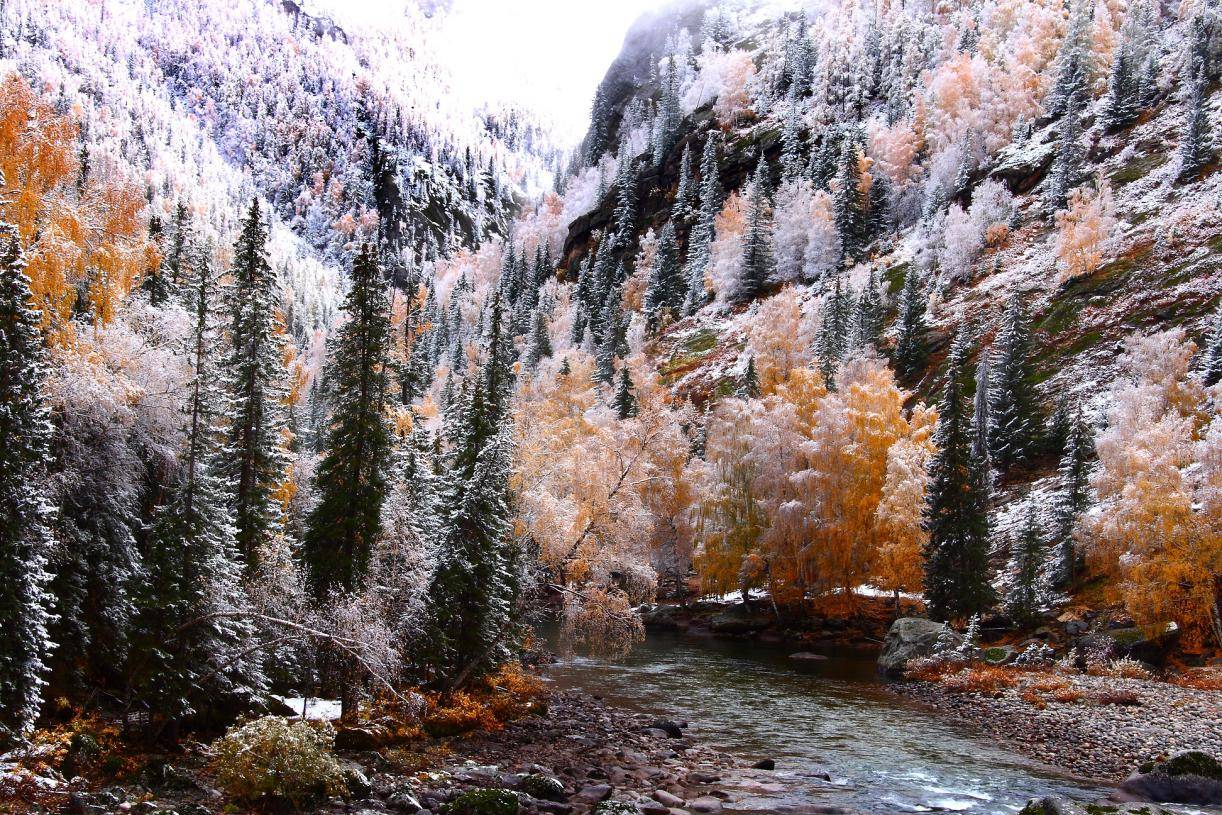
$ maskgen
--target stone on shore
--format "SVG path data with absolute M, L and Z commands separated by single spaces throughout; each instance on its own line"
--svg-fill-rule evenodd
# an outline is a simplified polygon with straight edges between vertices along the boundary
M 1112 815 L 1174 815 L 1160 808 L 1151 809 L 1148 805 L 1127 804 L 1108 802 L 1101 804 L 1080 804 L 1058 796 L 1031 800 L 1017 815 L 1098 815 L 1103 812 Z
M 747 634 L 756 632 L 770 627 L 775 621 L 774 617 L 766 612 L 753 610 L 740 602 L 732 605 L 721 613 L 714 616 L 710 622 L 711 630 L 717 633 L 726 634 Z
M 1151 801 L 1204 805 L 1222 805 L 1222 763 L 1205 752 L 1197 751 L 1185 751 L 1166 760 L 1144 765 L 1121 784 L 1121 791 Z
M 909 617 L 896 620 L 887 633 L 882 650 L 878 659 L 878 670 L 887 677 L 897 677 L 902 676 L 906 663 L 912 659 L 931 655 L 940 636 L 944 636 L 946 625 L 924 618 Z M 961 642 L 961 637 L 951 630 L 951 638 L 957 644 Z
M 800 651 L 789 655 L 788 658 L 795 661 L 822 661 L 827 660 L 827 657 L 816 653 L 805 651 Z

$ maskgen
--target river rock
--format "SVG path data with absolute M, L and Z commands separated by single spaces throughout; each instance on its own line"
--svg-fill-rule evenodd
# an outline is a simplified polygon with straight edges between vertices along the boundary
M 657 789 L 652 794 L 653 799 L 666 807 L 675 808 L 683 807 L 686 803 L 683 799 L 663 789 Z
M 752 769 L 771 771 L 775 770 L 776 765 L 774 759 L 763 759 L 752 765 Z
M 1185 751 L 1163 761 L 1144 765 L 1126 779 L 1121 785 L 1122 791 L 1151 801 L 1206 805 L 1222 804 L 1222 763 L 1208 754 L 1200 751 Z
M 683 730 L 679 723 L 669 720 L 660 719 L 652 722 L 648 725 L 648 729 L 660 731 L 668 737 L 677 739 L 683 737 Z
M 681 628 L 680 621 L 681 616 L 679 607 L 672 605 L 652 605 L 643 607 L 640 611 L 640 615 L 643 625 L 648 629 L 662 631 L 673 631 Z
M 747 607 L 744 603 L 739 602 L 730 606 L 722 612 L 714 616 L 710 621 L 710 627 L 715 633 L 728 634 L 749 634 L 768 628 L 774 623 L 774 616 L 763 611 L 757 611 Z
M 1119 804 L 1109 801 L 1103 804 L 1082 805 L 1058 796 L 1052 796 L 1039 799 L 1032 799 L 1017 815 L 1097 815 L 1104 812 L 1113 815 L 1174 815 L 1158 807 L 1152 810 L 1148 805 Z
M 712 813 L 719 812 L 723 809 L 722 801 L 716 797 L 710 795 L 708 796 L 701 796 L 688 802 L 688 808 L 696 812 L 705 813 Z
M 586 785 L 574 796 L 574 800 L 580 803 L 592 805 L 606 800 L 612 795 L 612 789 L 610 785 L 604 784 Z
M 789 660 L 802 661 L 823 661 L 827 659 L 827 657 L 813 652 L 802 651 L 800 652 L 793 653 L 788 656 Z
M 936 643 L 947 627 L 943 624 L 924 618 L 909 617 L 896 620 L 887 633 L 878 661 L 878 671 L 888 677 L 897 677 L 901 675 L 907 662 L 912 659 L 932 655 Z M 957 646 L 963 639 L 952 630 L 951 639 Z

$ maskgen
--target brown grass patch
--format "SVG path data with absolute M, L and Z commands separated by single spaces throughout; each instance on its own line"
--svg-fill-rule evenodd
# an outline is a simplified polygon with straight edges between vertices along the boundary
M 941 684 L 950 691 L 958 693 L 977 693 L 992 694 L 997 693 L 1006 688 L 1014 687 L 1017 683 L 1016 679 L 1011 673 L 1000 667 L 992 666 L 974 666 L 943 677 Z
M 1199 668 L 1172 675 L 1168 681 L 1172 684 L 1189 689 L 1207 691 L 1222 691 L 1222 670 L 1215 668 Z

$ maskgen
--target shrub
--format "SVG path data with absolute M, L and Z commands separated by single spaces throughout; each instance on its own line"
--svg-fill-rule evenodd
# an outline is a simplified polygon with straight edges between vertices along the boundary
M 1053 690 L 1052 697 L 1055 701 L 1063 703 L 1075 703 L 1079 701 L 1083 698 L 1083 693 L 1076 688 L 1067 686 Z
M 485 683 L 489 697 L 487 703 L 493 714 L 499 722 L 508 722 L 540 709 L 539 700 L 544 694 L 543 685 L 538 678 L 526 672 L 516 663 L 506 663 L 486 679 Z
M 436 706 L 425 715 L 423 722 L 425 730 L 434 737 L 444 737 L 457 735 L 477 730 L 495 731 L 500 729 L 501 723 L 486 704 L 472 695 L 462 691 L 456 691 L 448 697 L 444 697 L 436 699 Z
M 328 723 L 318 727 L 302 721 L 290 722 L 280 717 L 266 716 L 232 728 L 212 746 L 212 764 L 218 784 L 231 798 L 248 803 L 269 802 L 285 802 L 296 808 L 322 797 L 342 794 L 346 788 L 343 771 L 332 752 L 334 732 Z
M 999 667 L 991 666 L 979 666 L 965 669 L 957 673 L 945 676 L 941 681 L 944 687 L 953 692 L 962 693 L 996 693 L 1005 688 L 1013 687 L 1016 683 L 1016 679 L 1007 671 Z
M 458 796 L 441 809 L 447 815 L 517 815 L 519 808 L 519 801 L 516 795 L 507 790 L 486 788 L 468 791 Z
M 1044 642 L 1031 644 L 1016 656 L 1013 665 L 1019 667 L 1045 667 L 1054 663 L 1054 650 Z
M 1135 679 L 1150 679 L 1153 675 L 1140 661 L 1125 657 L 1111 661 L 1107 666 L 1105 675 L 1116 678 Z
M 1222 670 L 1214 668 L 1200 668 L 1190 670 L 1184 673 L 1172 676 L 1169 680 L 1172 684 L 1191 689 L 1209 691 L 1222 691 Z

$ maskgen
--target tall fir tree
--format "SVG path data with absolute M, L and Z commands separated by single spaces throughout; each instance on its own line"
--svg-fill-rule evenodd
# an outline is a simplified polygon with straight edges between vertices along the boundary
M 179 476 L 170 502 L 157 514 L 144 561 L 146 578 L 137 585 L 131 666 L 128 674 L 134 701 L 150 713 L 150 731 L 175 739 L 182 723 L 192 718 L 205 725 L 209 708 L 219 704 L 222 709 L 246 708 L 260 701 L 267 691 L 267 681 L 258 652 L 249 650 L 256 631 L 248 616 L 249 604 L 241 582 L 241 562 L 236 552 L 229 491 L 218 470 L 225 451 L 222 421 L 224 396 L 216 370 L 221 346 L 217 279 L 205 249 L 199 249 L 183 279 L 184 304 L 192 320 L 186 356 L 190 370 L 185 418 L 185 444 Z
M 283 448 L 285 373 L 283 362 L 284 338 L 277 323 L 278 285 L 266 255 L 267 225 L 258 201 L 254 199 L 242 224 L 240 235 L 235 245 L 228 298 L 231 348 L 224 367 L 231 382 L 230 432 L 229 443 L 231 452 L 223 474 L 234 487 L 236 543 L 249 572 L 257 567 L 260 552 L 280 529 L 282 514 L 276 492 L 283 479 L 286 463 Z
M 1036 375 L 1028 314 L 1020 299 L 1016 296 L 1008 304 L 994 348 L 991 361 L 988 439 L 993 461 L 1001 472 L 1007 472 L 1013 465 L 1023 462 L 1036 451 L 1042 421 L 1035 389 Z
M 613 213 L 614 231 L 611 237 L 612 246 L 619 248 L 631 246 L 635 233 L 637 213 L 637 175 L 635 165 L 625 149 L 620 156 L 620 166 L 616 178 L 616 206 Z
M 191 222 L 188 208 L 184 201 L 179 200 L 175 207 L 169 248 L 166 256 L 164 265 L 172 285 L 176 285 L 181 282 L 186 271 L 185 265 L 191 241 Z
M 829 388 L 835 388 L 835 373 L 850 350 L 853 337 L 854 298 L 850 289 L 842 283 L 842 275 L 837 275 L 832 292 L 827 297 L 823 305 L 822 317 L 818 339 L 818 355 L 820 362 L 820 370 Z
M 1006 598 L 1006 608 L 1012 619 L 1020 625 L 1029 625 L 1037 615 L 1041 598 L 1041 568 L 1044 558 L 1044 550 L 1038 518 L 1034 507 L 1029 505 L 1018 538 L 1012 543 L 1011 566 L 1013 573 L 1013 582 Z
M 910 266 L 906 273 L 900 298 L 899 332 L 893 359 L 897 368 L 904 376 L 913 377 L 923 369 L 928 358 L 928 349 L 925 318 L 927 302 L 927 296 L 917 271 Z
M 1135 120 L 1141 110 L 1140 95 L 1140 78 L 1137 73 L 1133 46 L 1126 38 L 1115 50 L 1109 75 L 1107 95 L 1105 99 L 1103 114 L 1103 121 L 1106 128 L 1114 132 L 1122 129 Z
M 389 320 L 386 287 L 372 246 L 365 244 L 353 263 L 350 287 L 342 307 L 348 318 L 339 326 L 327 362 L 335 400 L 335 415 L 331 418 L 325 453 L 314 476 L 318 500 L 309 518 L 302 551 L 314 597 L 322 602 L 333 591 L 352 593 L 362 586 L 373 547 L 381 531 L 381 514 L 387 491 L 387 472 L 392 451 L 392 437 L 387 423 Z
M 548 329 L 547 304 L 541 303 L 533 313 L 530 332 L 527 337 L 523 362 L 527 369 L 532 371 L 537 367 L 541 360 L 552 356 L 553 350 Z
M 871 269 L 868 279 L 857 301 L 854 324 L 854 343 L 856 347 L 878 349 L 885 317 L 884 303 L 876 272 Z
M 858 147 L 852 138 L 845 138 L 836 175 L 837 181 L 833 199 L 835 222 L 840 235 L 843 259 L 855 257 L 866 245 L 868 233 L 867 216 L 862 199 Z
M 149 218 L 148 234 L 150 242 L 156 250 L 139 288 L 147 294 L 150 304 L 156 307 L 162 306 L 172 297 L 173 287 L 167 272 L 163 255 L 166 238 L 161 219 L 155 215 Z
M 796 84 L 791 84 L 788 96 L 785 117 L 782 134 L 782 143 L 781 164 L 783 178 L 787 181 L 795 180 L 801 175 L 805 167 L 805 163 L 802 158 L 801 117 L 799 111 L 799 103 L 798 88 Z
M 772 225 L 770 205 L 768 199 L 769 187 L 767 162 L 761 158 L 758 164 L 751 183 L 738 284 L 734 294 L 738 302 L 748 302 L 762 295 L 766 290 L 776 271 L 776 265 L 772 250 Z
M 717 155 L 717 132 L 711 129 L 706 139 L 700 166 L 700 208 L 688 239 L 688 250 L 684 272 L 686 287 L 683 311 L 685 315 L 694 314 L 705 302 L 707 295 L 705 284 L 705 274 L 709 260 L 709 248 L 714 236 L 715 221 L 722 205 L 722 190 L 719 178 Z
M 748 360 L 741 385 L 737 394 L 742 398 L 747 399 L 759 398 L 761 394 L 761 387 L 757 369 L 754 360 L 754 356 L 750 356 Z
M 1203 375 L 1204 384 L 1208 387 L 1216 384 L 1222 380 L 1222 304 L 1220 304 L 1213 320 L 1211 330 L 1206 342 L 1204 353 L 1205 367 Z
M 33 308 L 29 277 L 25 273 L 25 259 L 15 230 L 7 224 L 0 224 L 0 618 L 5 622 L 0 628 L 0 728 L 23 738 L 30 733 L 41 710 L 48 655 L 53 645 L 49 635 L 52 599 L 47 587 L 50 577 L 46 566 L 54 541 L 50 530 L 53 512 L 46 490 L 51 426 L 43 395 L 46 360 L 38 312 Z
M 1089 97 L 1089 69 L 1091 57 L 1089 46 L 1089 27 L 1093 6 L 1084 0 L 1075 0 L 1070 9 L 1069 28 L 1059 47 L 1054 66 L 1055 74 L 1053 86 L 1045 103 L 1045 110 L 1049 116 L 1059 117 L 1070 111 L 1080 113 Z
M 1053 166 L 1048 178 L 1048 206 L 1055 210 L 1066 206 L 1070 190 L 1078 183 L 1082 174 L 1082 165 L 1085 158 L 1085 149 L 1082 143 L 1082 131 L 1079 105 L 1074 104 L 1067 108 L 1058 126 L 1059 137 L 1057 151 Z
M 643 303 L 647 330 L 655 334 L 668 317 L 678 314 L 683 304 L 685 289 L 673 222 L 667 222 L 659 235 L 656 254 L 645 294 Z
M 612 407 L 616 409 L 617 416 L 621 421 L 637 416 L 639 409 L 634 384 L 626 364 L 621 370 Z
M 695 199 L 698 193 L 692 175 L 692 163 L 690 145 L 685 143 L 681 158 L 679 180 L 677 184 L 675 197 L 671 209 L 672 220 L 678 220 L 685 221 L 691 216 Z
M 1198 69 L 1189 82 L 1184 104 L 1184 124 L 1180 141 L 1179 152 L 1181 165 L 1179 177 L 1185 180 L 1194 179 L 1209 161 L 1212 155 L 1212 138 L 1210 130 L 1207 89 L 1208 83 L 1204 69 Z
M 1077 574 L 1080 557 L 1077 549 L 1075 532 L 1078 520 L 1089 504 L 1090 496 L 1090 460 L 1094 451 L 1091 431 L 1079 408 L 1071 422 L 1064 453 L 1059 465 L 1060 487 L 1055 506 L 1055 527 L 1058 568 L 1058 582 L 1062 585 L 1071 585 Z
M 488 672 L 502 660 L 514 641 L 517 600 L 520 592 L 520 554 L 511 538 L 510 479 L 513 453 L 509 406 L 512 372 L 499 297 L 491 305 L 481 370 L 464 383 L 447 416 L 448 466 L 442 491 L 443 524 L 435 569 L 427 593 L 427 612 L 419 657 L 425 680 L 435 686 L 457 689 Z
M 929 536 L 924 548 L 925 595 L 930 617 L 940 620 L 963 619 L 988 610 L 995 598 L 989 575 L 987 490 L 984 464 L 973 454 L 971 408 L 966 393 L 966 365 L 970 348 L 966 328 L 961 328 L 950 350 L 945 386 L 938 410 L 939 418 L 935 439 L 936 452 L 930 464 L 930 476 L 924 515 L 924 527 Z

